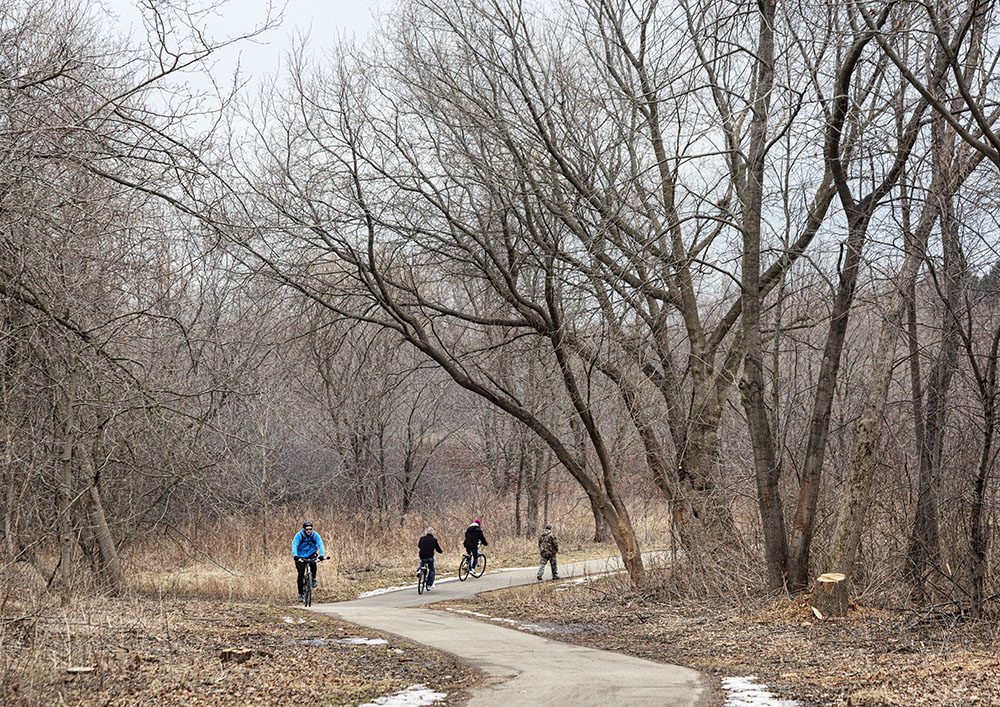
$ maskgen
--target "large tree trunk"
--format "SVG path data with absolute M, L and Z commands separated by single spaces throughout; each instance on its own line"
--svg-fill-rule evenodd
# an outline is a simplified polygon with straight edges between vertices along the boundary
M 715 482 L 719 449 L 719 424 L 721 420 L 723 397 L 718 386 L 710 380 L 696 381 L 692 397 L 692 411 L 689 419 L 690 429 L 683 439 L 683 445 L 677 451 L 676 476 L 671 480 L 674 514 L 673 521 L 678 530 L 682 543 L 688 551 L 704 550 L 710 552 L 714 547 L 731 543 L 736 533 L 730 506 L 720 493 Z
M 736 185 L 742 185 L 740 197 L 743 209 L 742 299 L 743 305 L 744 372 L 740 388 L 754 456 L 755 474 L 764 541 L 768 588 L 773 591 L 784 587 L 787 573 L 787 548 L 779 482 L 780 470 L 766 404 L 763 365 L 764 358 L 761 327 L 760 258 L 764 166 L 769 139 L 768 132 L 770 97 L 773 81 L 774 38 L 772 33 L 776 3 L 761 3 L 755 89 L 753 99 L 749 154 L 744 174 L 739 174 L 740 167 L 734 167 Z M 733 156 L 733 164 L 739 164 L 739 157 Z

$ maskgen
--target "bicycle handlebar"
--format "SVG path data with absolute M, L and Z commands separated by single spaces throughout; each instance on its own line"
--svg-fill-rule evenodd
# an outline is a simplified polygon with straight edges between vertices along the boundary
M 314 558 L 312 557 L 306 557 L 294 556 L 295 562 L 301 562 L 310 561 L 308 562 L 317 561 L 323 561 L 329 557 L 319 556 Z

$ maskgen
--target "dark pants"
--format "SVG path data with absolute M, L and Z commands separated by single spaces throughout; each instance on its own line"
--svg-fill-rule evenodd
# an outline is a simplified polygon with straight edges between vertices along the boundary
M 297 559 L 295 563 L 297 568 L 297 580 L 298 594 L 300 595 L 304 593 L 304 576 L 307 563 L 311 569 L 313 580 L 315 582 L 317 575 L 317 564 L 315 556 L 310 557 L 308 562 Z
M 431 588 L 434 582 L 435 576 L 434 558 L 420 559 L 420 567 L 426 565 L 428 568 L 426 583 L 426 588 Z
M 542 556 L 536 579 L 541 580 L 543 576 L 543 572 L 546 564 L 551 563 L 552 579 L 558 579 L 558 574 L 556 556 L 547 557 Z
M 475 569 L 478 562 L 479 555 L 478 544 L 473 548 L 465 547 L 466 551 L 472 555 L 470 570 L 471 571 Z

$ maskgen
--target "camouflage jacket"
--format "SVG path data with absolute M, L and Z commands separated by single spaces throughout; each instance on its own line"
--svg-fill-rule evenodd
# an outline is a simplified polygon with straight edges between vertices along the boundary
M 538 541 L 540 553 L 542 557 L 554 557 L 558 551 L 558 540 L 555 534 L 550 530 L 543 530 Z

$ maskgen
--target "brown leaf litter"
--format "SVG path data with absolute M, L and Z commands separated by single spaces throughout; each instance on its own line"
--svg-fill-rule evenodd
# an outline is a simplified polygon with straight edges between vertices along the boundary
M 713 702 L 723 699 L 719 683 L 723 677 L 755 675 L 781 698 L 798 700 L 801 705 L 903 706 L 918 705 L 1000 705 L 1000 648 L 995 626 L 938 616 L 931 619 L 914 613 L 853 606 L 848 618 L 817 620 L 804 599 L 786 597 L 750 606 L 736 606 L 722 602 L 662 602 L 630 595 L 616 587 L 601 589 L 599 581 L 582 585 L 555 583 L 499 591 L 445 605 L 536 625 L 533 632 L 567 642 L 615 651 L 699 669 L 713 678 Z
M 82 603 L 66 613 L 52 608 L 8 619 L 0 643 L 0 704 L 131 705 L 135 704 L 180 705 L 282 705 L 303 702 L 319 705 L 355 705 L 420 684 L 448 696 L 440 704 L 459 704 L 478 674 L 451 657 L 397 638 L 294 608 L 198 601 L 117 600 Z

